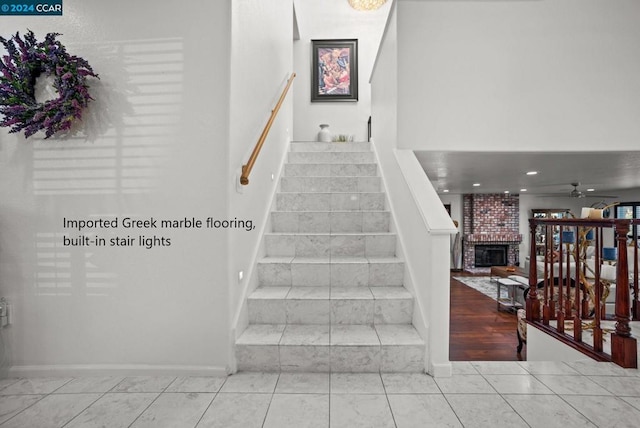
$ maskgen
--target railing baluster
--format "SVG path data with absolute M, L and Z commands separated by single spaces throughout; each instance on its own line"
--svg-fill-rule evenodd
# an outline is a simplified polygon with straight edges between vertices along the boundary
M 640 220 L 589 219 L 530 219 L 531 241 L 531 261 L 529 269 L 529 281 L 530 289 L 526 302 L 528 323 L 572 347 L 599 361 L 612 361 L 624 367 L 637 367 L 637 340 L 632 336 L 630 321 L 632 312 L 634 318 L 639 317 L 640 301 L 638 294 L 638 241 L 634 231 L 632 246 L 634 251 L 627 249 L 627 234 L 630 225 L 640 225 Z M 601 323 L 606 312 L 604 289 L 610 278 L 607 274 L 604 279 L 603 260 L 604 228 L 614 231 L 618 254 L 616 262 L 616 328 L 611 338 L 611 355 L 603 353 L 604 333 Z M 544 302 L 538 300 L 538 272 L 536 260 L 535 230 L 542 227 L 546 228 L 547 240 L 545 260 L 541 272 L 544 276 Z M 551 255 L 555 249 L 550 235 L 554 227 L 560 231 L 559 259 L 555 264 Z M 593 345 L 582 343 L 583 332 L 588 329 L 593 331 Z M 587 245 L 594 245 L 593 268 L 588 265 Z M 564 321 L 573 321 L 573 336 L 564 333 Z M 573 230 L 575 239 L 561 236 L 564 230 Z M 549 326 L 549 320 L 555 315 L 557 322 L 557 327 Z M 587 240 L 586 234 L 591 229 L 595 231 L 594 238 Z M 627 257 L 634 257 L 633 264 Z M 543 309 L 541 319 L 540 303 Z M 630 287 L 630 277 L 633 281 Z

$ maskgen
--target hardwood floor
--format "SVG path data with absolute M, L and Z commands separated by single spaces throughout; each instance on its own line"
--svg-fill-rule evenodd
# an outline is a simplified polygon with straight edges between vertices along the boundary
M 450 361 L 514 361 L 526 359 L 526 344 L 520 356 L 516 352 L 517 343 L 516 328 L 516 314 L 496 310 L 496 301 L 454 279 L 453 273 L 450 281 L 451 289 L 450 346 Z M 473 276 L 465 273 L 456 272 L 454 276 Z

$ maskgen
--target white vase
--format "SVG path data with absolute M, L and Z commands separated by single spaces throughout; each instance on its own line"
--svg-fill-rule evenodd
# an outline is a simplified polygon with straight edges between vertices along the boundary
M 328 128 L 330 126 L 327 124 L 321 124 L 319 125 L 321 129 L 318 133 L 317 140 L 320 142 L 330 142 L 332 141 L 332 137 L 331 133 Z

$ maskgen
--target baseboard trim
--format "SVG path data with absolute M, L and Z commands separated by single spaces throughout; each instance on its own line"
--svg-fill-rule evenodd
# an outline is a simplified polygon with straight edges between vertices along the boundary
M 163 365 L 27 365 L 23 366 L 12 366 L 7 369 L 7 377 L 14 378 L 55 377 L 109 376 L 200 376 L 223 377 L 228 375 L 230 371 L 226 368 L 214 366 L 185 366 Z

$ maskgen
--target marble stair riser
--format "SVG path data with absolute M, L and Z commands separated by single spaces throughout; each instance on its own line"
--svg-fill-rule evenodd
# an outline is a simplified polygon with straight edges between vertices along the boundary
M 397 287 L 403 285 L 404 273 L 404 263 L 397 260 L 391 261 L 365 261 L 353 263 L 307 262 L 294 263 L 288 262 L 258 262 L 258 280 L 260 286 L 309 287 L 323 286 L 328 287 L 363 287 L 367 286 L 378 287 L 393 286 Z
M 331 299 L 248 298 L 249 319 L 251 324 L 332 324 L 363 324 L 367 325 L 380 324 L 410 324 L 412 320 L 413 308 L 413 299 L 410 297 L 397 299 L 351 299 L 347 298 Z
M 377 164 L 372 163 L 368 164 L 351 164 L 285 164 L 284 169 L 284 177 L 352 177 L 377 176 Z
M 291 164 L 369 164 L 375 162 L 375 157 L 373 152 L 289 152 L 288 157 L 288 162 Z
M 314 193 L 296 192 L 289 193 L 280 193 L 276 194 L 276 210 L 281 211 L 377 211 L 385 210 L 385 194 L 378 192 Z
M 275 211 L 271 213 L 271 220 L 272 228 L 274 233 L 355 233 L 366 232 L 382 233 L 389 232 L 390 218 L 390 212 L 386 211 L 373 212 L 361 212 L 357 211 L 347 212 L 283 212 Z
M 381 192 L 381 181 L 380 177 L 282 177 L 281 182 L 281 192 Z
M 286 256 L 309 257 L 391 257 L 395 255 L 396 247 L 396 235 L 392 234 L 296 234 L 279 234 L 265 234 L 265 246 L 267 255 L 275 257 Z
M 419 345 L 403 346 L 337 346 L 315 345 L 292 345 L 288 346 L 268 345 L 237 345 L 238 367 L 239 371 L 290 372 L 306 372 L 327 373 L 331 372 L 390 373 L 408 372 L 419 373 L 424 371 L 424 366 L 422 360 L 424 352 L 424 346 Z
M 292 142 L 290 146 L 290 151 L 293 152 L 367 152 L 371 151 L 371 143 L 366 142 L 334 143 L 306 142 Z
M 259 325 L 250 327 L 246 337 L 241 338 L 237 346 L 238 365 L 240 370 L 273 371 L 290 371 L 351 372 L 355 369 L 360 372 L 423 372 L 424 342 L 411 326 L 389 325 L 370 326 L 360 325 L 309 326 Z

